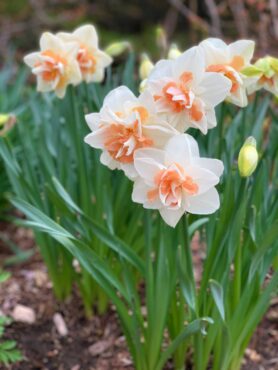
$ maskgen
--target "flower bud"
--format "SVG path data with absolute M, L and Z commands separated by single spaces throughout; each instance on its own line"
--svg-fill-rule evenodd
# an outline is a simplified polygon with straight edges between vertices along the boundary
M 10 116 L 8 115 L 10 114 L 0 114 L 0 127 L 4 126 L 8 120 Z
M 258 157 L 259 159 L 258 153 L 256 147 L 256 141 L 254 137 L 248 137 L 246 140 L 239 153 L 238 160 L 238 166 L 239 172 L 241 177 L 248 177 L 252 175 L 256 168 L 258 163 Z
M 16 118 L 14 115 L 10 114 L 0 114 L 0 136 L 4 136 L 12 129 L 16 122 Z
M 141 57 L 141 62 L 139 68 L 139 75 L 141 80 L 145 80 L 149 75 L 154 66 L 154 65 L 147 54 L 145 52 Z
M 127 41 L 123 41 L 119 42 L 116 42 L 109 44 L 105 50 L 106 53 L 112 57 L 117 57 L 124 53 L 124 52 L 129 51 L 132 49 L 131 44 Z
M 170 47 L 169 51 L 168 52 L 168 59 L 173 60 L 175 59 L 181 55 L 181 51 L 179 49 L 176 44 L 172 44 Z
M 139 86 L 139 92 L 141 93 L 145 90 L 147 83 L 147 79 L 143 79 L 145 80 L 142 80 Z
M 156 30 L 156 40 L 158 47 L 164 51 L 167 49 L 167 37 L 165 31 L 162 27 L 157 27 Z

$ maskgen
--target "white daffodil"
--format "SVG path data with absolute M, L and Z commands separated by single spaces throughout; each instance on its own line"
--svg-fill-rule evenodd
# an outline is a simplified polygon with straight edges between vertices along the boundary
M 80 70 L 84 81 L 88 82 L 101 82 L 104 77 L 104 69 L 112 63 L 112 58 L 106 53 L 100 50 L 98 46 L 98 37 L 94 26 L 90 25 L 85 25 L 78 28 L 72 33 L 60 32 L 56 35 L 61 39 L 66 42 L 76 42 L 78 45 L 78 49 L 77 60 L 79 64 Z
M 56 95 L 60 98 L 64 97 L 67 85 L 71 84 L 75 85 L 81 82 L 81 74 L 76 58 L 79 49 L 75 43 L 66 43 L 56 36 L 48 32 L 42 34 L 40 41 L 40 51 L 31 53 L 24 57 L 24 62 L 32 69 L 32 73 L 37 76 L 37 91 L 44 92 L 55 91 Z
M 222 40 L 214 38 L 210 38 L 203 41 L 198 46 L 204 51 L 206 67 L 206 70 L 210 72 L 216 72 L 221 74 L 228 78 L 232 83 L 227 100 L 236 105 L 242 107 L 247 106 L 248 102 L 246 93 L 246 89 L 252 81 L 246 76 L 241 73 L 242 70 L 249 65 L 253 56 L 255 44 L 254 41 L 248 40 L 240 40 L 228 45 Z
M 221 74 L 205 71 L 204 57 L 201 49 L 197 47 L 193 47 L 174 60 L 162 60 L 156 64 L 149 77 L 146 86 L 153 96 L 159 113 L 165 115 L 168 122 L 179 131 L 183 132 L 190 127 L 200 129 L 205 135 L 208 129 L 216 126 L 215 107 L 227 97 L 231 87 L 231 82 Z
M 163 150 L 152 148 L 147 148 L 136 150 L 134 157 L 134 164 L 139 176 L 135 181 L 132 197 L 133 201 L 139 203 L 143 204 L 144 208 L 153 209 L 158 209 L 165 222 L 174 228 L 179 220 L 185 212 L 196 214 L 210 214 L 216 211 L 220 206 L 219 196 L 215 188 L 223 171 L 223 165 L 221 161 L 216 159 L 200 158 L 197 142 L 188 134 L 181 134 L 170 139 Z
M 129 178 L 134 179 L 137 175 L 134 166 L 134 153 L 137 149 L 147 147 L 163 147 L 169 138 L 174 135 L 179 134 L 176 130 L 157 116 L 155 104 L 149 92 L 144 92 L 137 98 L 126 86 L 121 86 L 110 92 L 104 100 L 103 106 L 99 113 L 93 113 L 86 115 L 86 121 L 93 132 L 86 136 L 85 140 L 91 147 L 102 149 L 101 162 L 112 169 L 122 169 Z

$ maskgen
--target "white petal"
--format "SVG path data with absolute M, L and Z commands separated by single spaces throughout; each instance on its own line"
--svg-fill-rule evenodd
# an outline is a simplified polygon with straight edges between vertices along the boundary
M 73 33 L 74 36 L 76 37 L 86 45 L 86 46 L 96 48 L 98 47 L 98 38 L 96 30 L 94 26 L 92 25 L 84 25 L 82 26 L 77 28 Z
M 194 161 L 194 166 L 185 168 L 185 170 L 188 174 L 198 186 L 198 195 L 206 192 L 214 186 L 219 183 L 219 177 L 217 176 L 212 172 L 204 168 L 199 167 L 195 166 L 195 162 Z
M 98 68 L 92 73 L 86 73 L 84 74 L 84 78 L 87 83 L 96 82 L 102 82 L 104 78 L 105 73 L 103 68 Z
M 127 101 L 132 101 L 137 102 L 137 99 L 130 89 L 129 89 L 125 86 L 121 86 L 117 88 L 116 88 L 109 93 L 105 98 L 103 104 L 105 106 L 109 106 L 109 108 L 115 112 L 120 111 L 121 113 L 123 106 L 123 104 Z
M 153 141 L 155 147 L 158 148 L 164 148 L 169 139 L 175 135 L 179 135 L 178 131 L 168 124 L 163 122 L 159 123 L 159 121 L 157 124 L 149 125 L 143 125 L 143 135 L 149 138 Z
M 109 55 L 104 52 L 100 50 L 97 50 L 96 55 L 97 63 L 101 68 L 105 68 L 109 66 L 112 62 L 113 60 Z
M 205 158 L 200 157 L 195 159 L 194 160 L 194 165 L 196 165 L 200 167 L 208 170 L 215 174 L 215 175 L 219 177 L 223 174 L 224 168 L 223 162 L 217 159 Z
M 59 32 L 55 35 L 61 39 L 65 42 L 73 42 L 71 41 L 76 40 L 73 35 L 72 33 L 66 32 Z
M 139 149 L 135 151 L 134 156 L 134 164 L 135 168 L 139 175 L 141 177 L 145 180 L 148 185 L 152 186 L 154 183 L 154 178 L 157 172 L 164 168 L 165 158 L 165 151 L 159 149 L 149 148 L 145 148 L 143 149 Z
M 44 32 L 41 37 L 40 40 L 40 47 L 42 51 L 46 50 L 50 50 L 54 52 L 59 52 L 64 49 L 64 43 L 60 38 L 49 32 Z
M 53 90 L 51 83 L 46 82 L 40 77 L 42 76 L 38 76 L 37 79 L 37 91 L 42 92 L 49 92 Z
M 208 38 L 201 43 L 208 43 L 216 48 L 221 49 L 225 49 L 223 50 L 227 49 L 227 44 L 222 40 L 218 38 L 214 38 L 210 37 L 212 38 Z
M 244 107 L 247 106 L 248 102 L 248 99 L 246 93 L 246 88 L 243 86 L 239 86 L 239 87 L 235 93 L 231 94 L 227 97 L 227 101 L 228 101 L 240 107 Z
M 173 210 L 166 208 L 161 208 L 159 211 L 163 219 L 169 226 L 174 227 L 176 226 L 178 222 L 185 212 L 183 209 L 184 208 L 180 208 Z
M 148 86 L 148 82 L 152 82 L 154 80 L 159 80 L 164 77 L 166 76 L 169 78 L 173 77 L 172 76 L 173 68 L 173 61 L 165 60 L 160 60 L 160 61 L 156 63 L 149 76 L 147 80 L 147 84 Z
M 36 63 L 38 62 L 38 57 L 39 59 L 40 52 L 33 52 L 25 56 L 23 60 L 24 60 L 25 64 L 32 68 L 33 68 Z
M 94 131 L 98 128 L 100 121 L 100 114 L 98 113 L 92 113 L 85 115 L 85 119 L 88 125 L 92 131 Z
M 183 53 L 176 59 L 173 62 L 174 74 L 176 78 L 178 78 L 185 72 L 190 72 L 193 74 L 194 78 L 194 84 L 197 84 L 198 82 L 202 77 L 205 70 L 204 60 L 204 56 L 201 48 L 195 46 L 189 49 Z
M 214 108 L 210 109 L 207 109 L 206 111 L 207 125 L 208 129 L 210 129 L 216 127 L 217 123 L 216 115 L 215 112 Z
M 205 61 L 206 67 L 213 64 L 223 64 L 228 63 L 230 62 L 230 58 L 228 46 L 221 40 L 219 39 L 210 38 L 203 41 L 199 44 L 199 47 L 204 51 Z
M 186 201 L 185 206 L 186 211 L 193 214 L 198 214 L 202 215 L 214 213 L 219 207 L 220 206 L 220 202 L 218 193 L 215 188 L 211 188 L 211 189 L 207 191 L 207 192 L 200 195 L 193 196 L 187 197 Z
M 232 84 L 230 80 L 219 73 L 206 72 L 198 88 L 199 92 L 198 93 L 199 96 L 205 104 L 209 106 L 214 107 L 224 100 L 229 94 Z
M 230 49 L 231 56 L 240 56 L 244 59 L 245 63 L 245 64 L 249 63 L 252 58 L 254 53 L 255 43 L 254 41 L 250 40 L 239 40 L 235 42 L 230 44 L 229 47 L 229 51 Z
M 92 147 L 95 148 L 102 149 L 104 148 L 105 132 L 107 131 L 107 127 L 103 127 L 105 128 L 98 129 L 95 131 L 89 134 L 85 137 L 84 141 Z
M 125 164 L 121 163 L 120 166 L 120 167 L 124 172 L 127 177 L 131 180 L 134 181 L 138 176 L 138 174 L 134 166 L 134 163 Z
M 79 65 L 76 60 L 72 60 L 68 59 L 67 71 L 68 79 L 68 84 L 78 85 L 82 80 L 82 75 L 80 70 Z
M 156 105 L 151 92 L 147 88 L 139 95 L 138 100 L 138 102 L 147 109 L 150 114 L 155 114 L 156 112 Z
M 120 169 L 120 163 L 116 161 L 111 157 L 107 151 L 103 151 L 100 157 L 100 162 L 108 167 L 112 170 L 116 169 Z
M 64 98 L 66 91 L 66 84 L 65 86 L 58 88 L 55 89 L 55 93 L 57 96 L 58 97 L 61 99 Z
M 199 152 L 198 145 L 195 139 L 191 136 L 187 134 L 181 134 L 171 138 L 166 145 L 165 149 L 167 153 L 167 160 L 172 163 L 176 162 L 180 164 L 184 167 L 188 166 L 193 156 L 194 157 L 199 157 Z
M 148 187 L 142 179 L 138 178 L 134 183 L 132 195 L 132 201 L 136 202 L 137 203 L 144 204 L 147 200 L 147 193 L 150 188 Z

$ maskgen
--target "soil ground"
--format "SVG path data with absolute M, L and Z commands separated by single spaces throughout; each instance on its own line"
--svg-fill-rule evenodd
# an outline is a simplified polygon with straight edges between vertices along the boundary
M 10 367 L 11 370 L 130 370 L 134 369 L 118 324 L 116 314 L 111 310 L 103 317 L 94 316 L 91 320 L 85 318 L 81 301 L 76 291 L 67 302 L 61 303 L 57 302 L 53 295 L 51 284 L 48 278 L 46 269 L 37 252 L 26 262 L 7 268 L 12 272 L 12 276 L 0 289 L 0 310 L 6 314 L 10 314 L 18 303 L 32 308 L 37 316 L 33 325 L 14 322 L 6 329 L 5 337 L 15 339 L 24 356 L 24 361 Z M 255 334 L 246 353 L 242 370 L 278 370 L 278 298 L 272 301 L 271 306 L 264 319 Z M 31 232 L 11 225 L 1 223 L 0 231 L 7 236 L 12 238 L 15 243 L 25 250 L 35 247 Z M 61 314 L 68 330 L 68 335 L 61 337 L 58 332 L 53 320 L 54 314 Z M 0 262 L 9 255 L 9 249 L 0 241 Z M 0 365 L 1 370 L 8 369 Z

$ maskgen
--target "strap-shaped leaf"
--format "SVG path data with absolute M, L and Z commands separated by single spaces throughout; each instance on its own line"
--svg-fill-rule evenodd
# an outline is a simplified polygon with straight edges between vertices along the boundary
M 43 213 L 39 210 L 32 206 L 26 202 L 19 199 L 13 198 L 11 201 L 15 207 L 21 210 L 28 218 L 32 220 L 28 224 L 29 226 L 38 228 L 42 231 L 51 233 L 52 236 L 61 238 L 65 237 L 71 239 L 74 237 L 69 233 L 62 227 L 56 223 Z M 111 234 L 106 230 L 94 221 L 89 218 L 89 225 L 94 232 L 97 237 L 105 244 L 120 255 L 134 266 L 144 275 L 144 265 L 142 259 L 128 246 L 119 238 Z
M 190 336 L 200 332 L 205 335 L 205 328 L 206 328 L 208 324 L 213 324 L 213 320 L 209 317 L 206 317 L 195 320 L 186 326 L 185 328 L 175 339 L 162 354 L 158 363 L 155 369 L 156 370 L 162 370 L 166 362 L 184 340 Z
M 225 320 L 225 313 L 224 300 L 223 289 L 221 285 L 215 280 L 211 279 L 209 282 L 210 289 L 215 303 L 221 317 L 224 322 Z

